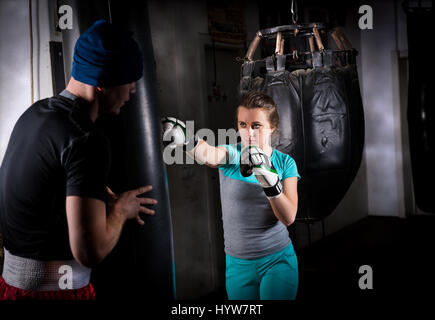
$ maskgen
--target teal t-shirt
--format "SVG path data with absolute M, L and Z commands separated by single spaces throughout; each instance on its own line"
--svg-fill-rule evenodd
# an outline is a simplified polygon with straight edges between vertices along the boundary
M 221 145 L 226 147 L 228 151 L 229 156 L 226 164 L 218 168 L 224 171 L 224 175 L 236 179 L 247 182 L 259 184 L 253 173 L 250 177 L 243 177 L 240 172 L 241 144 L 235 145 Z M 277 150 L 274 148 L 270 159 L 276 170 L 278 174 L 280 180 L 282 181 L 290 177 L 296 177 L 300 180 L 300 176 L 297 169 L 296 163 L 292 157 Z
M 290 242 L 288 231 L 285 225 L 276 218 L 269 201 L 264 193 L 263 189 L 253 174 L 248 177 L 243 177 L 240 172 L 241 143 L 236 145 L 223 145 L 227 148 L 229 156 L 225 165 L 220 167 L 220 186 L 222 210 L 222 215 L 224 230 L 225 252 L 230 256 L 247 259 L 252 259 L 262 257 L 284 249 Z M 275 168 L 281 181 L 291 177 L 296 177 L 300 179 L 294 159 L 290 156 L 273 149 L 271 161 Z

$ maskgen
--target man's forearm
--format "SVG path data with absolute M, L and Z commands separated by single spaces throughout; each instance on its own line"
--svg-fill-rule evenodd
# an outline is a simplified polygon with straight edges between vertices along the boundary
M 118 241 L 124 224 L 126 220 L 124 216 L 117 210 L 113 207 L 109 209 L 109 211 L 106 220 L 106 227 L 104 240 L 100 248 L 100 254 L 103 259 L 110 253 Z

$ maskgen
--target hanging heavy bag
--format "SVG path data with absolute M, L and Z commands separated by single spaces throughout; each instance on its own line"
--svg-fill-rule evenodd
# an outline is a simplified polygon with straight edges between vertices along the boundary
M 292 156 L 295 160 L 302 178 L 298 183 L 299 201 L 298 220 L 315 220 L 322 219 L 332 213 L 344 196 L 353 181 L 360 166 L 364 142 L 364 118 L 355 59 L 357 52 L 351 48 L 349 42 L 338 28 L 333 30 L 331 34 L 339 50 L 325 50 L 320 34 L 325 27 L 321 24 L 298 24 L 273 28 L 259 31 L 250 46 L 244 60 L 240 85 L 240 94 L 252 90 L 264 91 L 273 98 L 277 105 L 280 122 L 279 135 L 272 141 L 275 148 Z M 276 39 L 275 53 L 255 62 L 252 58 L 259 43 L 265 39 Z M 284 38 L 299 39 L 298 46 L 305 44 L 305 48 L 284 55 Z

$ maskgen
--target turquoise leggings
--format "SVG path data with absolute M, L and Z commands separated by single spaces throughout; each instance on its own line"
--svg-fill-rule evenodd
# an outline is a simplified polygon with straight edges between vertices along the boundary
M 242 259 L 226 255 L 226 288 L 228 299 L 233 300 L 295 300 L 298 286 L 298 265 L 297 258 L 291 242 L 287 247 L 280 251 L 257 259 Z

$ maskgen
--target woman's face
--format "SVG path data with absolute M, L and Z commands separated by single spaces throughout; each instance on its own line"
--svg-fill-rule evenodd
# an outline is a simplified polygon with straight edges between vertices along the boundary
M 271 127 L 268 117 L 267 111 L 260 108 L 250 109 L 240 106 L 238 110 L 237 118 L 238 128 L 241 138 L 243 146 L 252 145 L 256 145 L 262 149 L 266 146 L 271 146 L 271 135 L 275 128 Z

